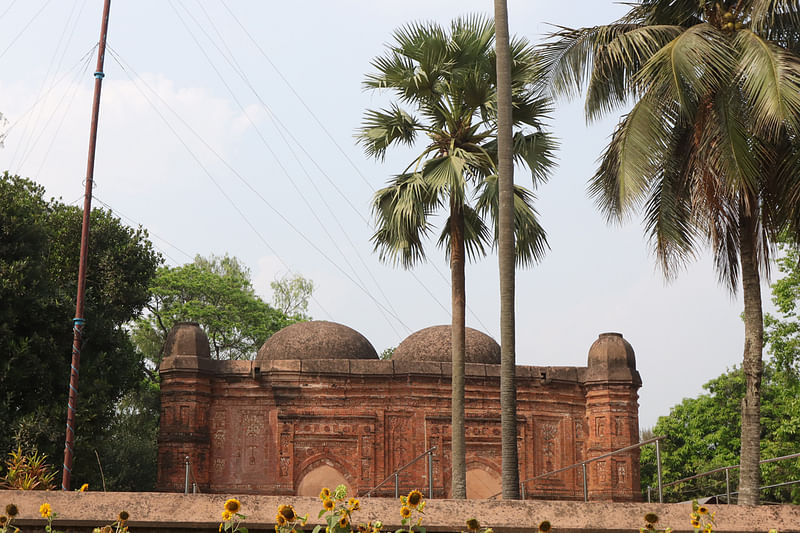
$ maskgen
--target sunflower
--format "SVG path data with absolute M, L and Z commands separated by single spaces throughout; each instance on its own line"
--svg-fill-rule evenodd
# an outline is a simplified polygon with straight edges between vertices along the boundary
M 542 533 L 547 533 L 551 530 L 552 526 L 550 522 L 547 520 L 545 520 L 540 523 L 538 527 L 538 531 Z
M 46 519 L 51 517 L 52 513 L 52 509 L 49 503 L 44 503 L 40 506 L 39 511 L 42 517 Z M 13 514 L 7 509 L 8 514 L 13 517 Z
M 279 507 L 279 513 L 283 515 L 288 521 L 294 521 L 297 517 L 295 511 L 291 505 L 283 505 Z
M 412 490 L 409 494 L 407 498 L 408 505 L 411 507 L 415 507 L 419 504 L 422 499 L 422 493 L 417 490 Z
M 710 533 L 713 531 L 713 527 L 711 523 L 707 523 L 704 528 L 704 533 Z
M 348 520 L 346 515 L 344 513 L 340 518 L 338 522 L 339 527 L 342 528 L 347 528 L 348 524 Z
M 119 521 L 124 522 L 128 520 L 129 518 L 129 513 L 126 511 L 124 510 L 120 512 L 118 517 Z
M 276 516 L 276 522 L 278 526 L 283 526 L 287 524 L 287 520 L 285 516 L 283 516 L 283 514 L 279 512 Z
M 225 508 L 222 512 L 221 516 L 223 521 L 228 521 L 232 519 L 233 513 L 230 511 L 226 509 Z
M 225 501 L 224 508 L 232 513 L 236 513 L 240 510 L 241 506 L 240 502 L 236 498 L 232 498 Z
M 477 519 L 473 518 L 471 518 L 466 521 L 467 528 L 472 531 L 476 531 L 480 529 L 480 525 Z
M 410 508 L 405 505 L 401 507 L 400 513 L 403 518 L 407 518 L 411 515 L 411 511 L 412 512 Z
M 329 498 L 327 498 L 323 500 L 323 508 L 327 511 L 331 511 L 334 509 L 335 505 L 334 501 Z
M 360 501 L 355 498 L 351 498 L 348 500 L 348 504 L 350 511 L 358 511 L 360 508 Z
M 80 487 L 79 492 L 83 492 L 87 491 L 89 486 L 88 483 L 85 483 Z
M 700 505 L 702 506 L 698 506 L 697 511 L 698 514 L 703 515 L 708 513 L 708 509 L 706 506 Z
M 8 504 L 5 509 L 6 513 L 7 514 L 9 518 L 11 518 L 15 517 L 18 513 L 18 509 L 16 505 L 14 504 Z
M 650 512 L 646 514 L 645 513 L 644 518 L 645 522 L 652 525 L 658 522 L 659 518 L 657 514 Z
M 700 526 L 700 521 L 696 519 L 692 519 L 690 523 L 695 528 L 699 528 Z
M 5 515 L 1 515 L 3 516 L 0 516 L 0 526 L 4 526 L 7 523 L 8 519 Z

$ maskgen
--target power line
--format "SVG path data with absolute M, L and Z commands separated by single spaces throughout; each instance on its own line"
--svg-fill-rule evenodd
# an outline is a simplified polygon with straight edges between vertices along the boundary
M 47 0 L 45 3 L 34 15 L 23 27 L 20 31 L 11 41 L 8 45 L 0 54 L 1 59 L 5 54 L 13 45 L 27 30 L 30 26 L 39 16 L 52 1 L 53 0 Z

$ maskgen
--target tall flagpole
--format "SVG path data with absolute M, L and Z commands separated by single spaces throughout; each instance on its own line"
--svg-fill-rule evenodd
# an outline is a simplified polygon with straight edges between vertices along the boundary
M 85 324 L 84 315 L 84 301 L 90 218 L 97 133 L 102 82 L 104 75 L 103 71 L 110 7 L 110 0 L 105 0 L 101 24 L 101 29 L 95 73 L 94 97 L 91 122 L 86 176 L 81 239 L 76 310 L 73 322 L 73 341 L 69 388 L 69 392 L 62 483 L 62 490 L 66 491 L 70 490 L 70 485 L 74 451 L 76 410 L 78 393 L 78 381 L 83 329 Z

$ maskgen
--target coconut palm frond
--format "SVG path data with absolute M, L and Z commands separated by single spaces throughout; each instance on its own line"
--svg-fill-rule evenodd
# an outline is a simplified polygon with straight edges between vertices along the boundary
M 780 133 L 781 128 L 785 125 L 797 132 L 800 127 L 800 57 L 778 47 L 747 29 L 736 32 L 734 44 L 739 54 L 737 81 L 752 109 L 751 115 L 754 129 L 759 134 L 774 138 Z
M 750 25 L 753 31 L 761 35 L 768 35 L 777 31 L 781 33 L 786 29 L 793 28 L 793 33 L 797 35 L 797 30 L 800 26 L 800 2 L 797 0 L 752 0 L 752 4 L 750 10 Z
M 698 24 L 688 29 L 664 46 L 647 61 L 632 79 L 642 93 L 651 93 L 661 99 L 670 99 L 675 101 L 679 108 L 682 116 L 688 119 L 693 116 L 702 97 L 730 84 L 736 65 L 735 52 L 722 32 L 708 24 Z

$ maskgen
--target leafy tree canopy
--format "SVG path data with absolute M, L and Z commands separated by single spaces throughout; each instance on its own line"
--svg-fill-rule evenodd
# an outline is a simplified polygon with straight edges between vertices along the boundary
M 59 466 L 63 451 L 72 332 L 71 320 L 74 315 L 82 215 L 81 209 L 44 198 L 44 189 L 32 181 L 5 173 L 0 178 L 0 428 L 0 450 L 9 451 L 18 444 L 28 451 L 35 448 L 49 456 L 51 462 Z M 148 287 L 161 260 L 148 240 L 146 231 L 125 226 L 109 212 L 97 208 L 91 212 L 91 224 L 85 310 L 87 322 L 81 362 L 73 479 L 99 486 L 100 482 L 94 450 L 103 442 L 111 440 L 109 433 L 119 399 L 140 385 L 143 365 L 123 326 L 138 315 L 148 299 Z
M 285 275 L 272 281 L 270 285 L 273 291 L 273 306 L 285 315 L 304 320 L 309 320 L 307 313 L 309 300 L 312 296 L 314 285 L 313 281 L 305 278 L 297 274 Z
M 208 258 L 197 256 L 193 262 L 179 267 L 161 267 L 151 285 L 147 313 L 137 321 L 133 329 L 133 339 L 141 351 L 156 365 L 160 364 L 161 354 L 167 333 L 176 322 L 189 321 L 198 322 L 209 337 L 212 357 L 219 359 L 251 359 L 265 340 L 275 332 L 290 324 L 302 319 L 298 316 L 290 317 L 266 303 L 256 295 L 251 282 L 249 269 L 233 256 L 212 256 Z

